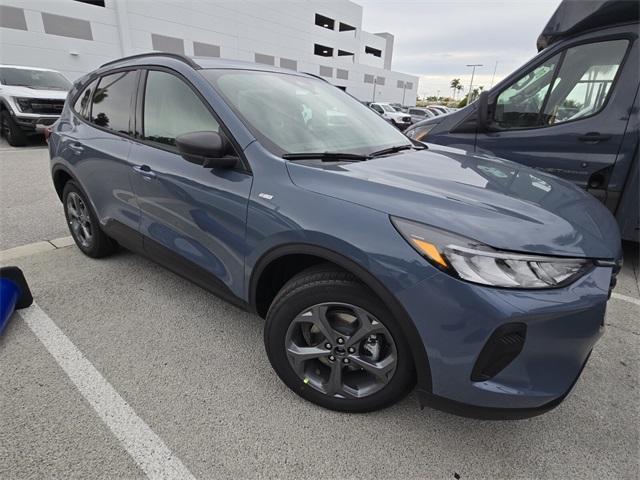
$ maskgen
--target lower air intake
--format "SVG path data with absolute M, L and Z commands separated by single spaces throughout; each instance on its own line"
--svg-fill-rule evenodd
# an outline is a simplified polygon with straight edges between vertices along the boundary
M 526 325 L 522 323 L 509 323 L 501 326 L 495 330 L 483 348 L 474 366 L 471 376 L 471 380 L 475 382 L 488 380 L 492 378 L 506 367 L 519 355 L 524 345 L 526 334 Z

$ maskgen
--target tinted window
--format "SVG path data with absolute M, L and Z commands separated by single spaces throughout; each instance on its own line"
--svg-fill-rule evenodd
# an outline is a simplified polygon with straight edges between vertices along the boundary
M 88 120 L 90 120 L 91 108 L 91 97 L 96 85 L 97 85 L 97 79 L 88 85 L 82 92 L 78 97 L 74 105 L 74 109 L 79 115 Z
M 146 85 L 144 115 L 144 136 L 148 140 L 168 145 L 175 146 L 175 138 L 181 134 L 198 131 L 219 131 L 219 125 L 210 112 L 190 87 L 183 81 L 174 75 L 168 73 L 156 71 L 149 71 Z
M 615 40 L 576 46 L 556 55 L 521 78 L 501 93 L 497 99 L 494 119 L 503 128 L 521 128 L 547 126 L 585 117 L 598 112 L 604 105 L 616 74 L 624 57 L 628 44 L 628 40 Z
M 91 111 L 91 116 L 92 122 L 99 126 L 107 128 L 121 133 L 132 134 L 129 124 L 132 97 L 137 83 L 136 71 L 128 71 L 105 76 L 101 78 L 98 85 L 93 95 L 93 103 Z

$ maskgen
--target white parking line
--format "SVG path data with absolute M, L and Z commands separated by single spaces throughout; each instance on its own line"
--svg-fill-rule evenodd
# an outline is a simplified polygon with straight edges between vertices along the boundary
M 189 471 L 167 446 L 135 412 L 82 353 L 59 328 L 47 314 L 34 303 L 31 307 L 18 311 L 25 322 L 54 358 L 70 379 L 121 443 L 124 448 L 150 479 L 195 479 Z
M 621 294 L 615 293 L 616 292 L 612 293 L 612 297 L 621 300 L 640 306 L 640 300 L 632 297 Z

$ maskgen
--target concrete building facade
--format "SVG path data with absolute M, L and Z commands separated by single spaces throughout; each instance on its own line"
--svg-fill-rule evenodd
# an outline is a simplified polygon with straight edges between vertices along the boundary
M 278 1 L 217 0 L 205 1 L 181 0 L 0 0 L 0 63 L 55 68 L 72 80 L 108 61 L 127 55 L 151 51 L 167 51 L 191 56 L 218 57 L 267 64 L 314 74 L 322 77 L 363 101 L 384 101 L 414 106 L 418 87 L 418 77 L 391 71 L 394 36 L 386 32 L 374 34 L 362 30 L 362 6 L 347 0 L 300 0 Z

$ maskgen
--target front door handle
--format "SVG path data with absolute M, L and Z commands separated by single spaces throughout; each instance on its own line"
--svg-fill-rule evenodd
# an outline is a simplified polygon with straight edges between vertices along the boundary
M 72 150 L 75 154 L 79 154 L 83 152 L 84 150 L 84 148 L 81 143 L 77 142 L 75 142 L 68 145 L 69 149 Z
M 156 177 L 156 173 L 152 171 L 150 167 L 147 165 L 137 165 L 133 167 L 133 170 L 142 175 L 143 177 L 147 179 L 151 179 Z
M 579 136 L 578 139 L 583 142 L 588 143 L 597 143 L 609 140 L 613 136 L 605 134 L 601 134 L 598 132 L 590 132 L 586 134 Z

